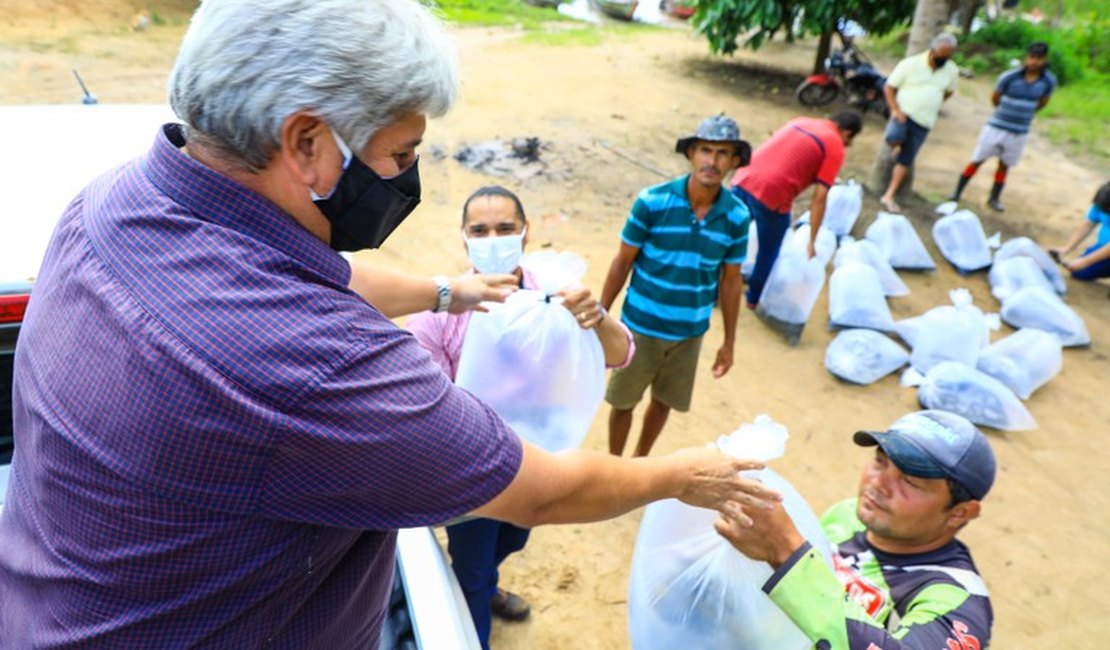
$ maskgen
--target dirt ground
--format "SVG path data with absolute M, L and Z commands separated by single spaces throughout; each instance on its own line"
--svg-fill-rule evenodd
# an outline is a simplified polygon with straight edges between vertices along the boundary
M 365 257 L 378 265 L 425 273 L 462 271 L 467 263 L 457 230 L 460 204 L 470 191 L 497 180 L 462 168 L 450 156 L 462 146 L 501 137 L 535 136 L 543 140 L 543 173 L 524 180 L 500 179 L 519 192 L 531 217 L 530 246 L 576 251 L 591 263 L 587 282 L 598 291 L 629 205 L 639 189 L 653 183 L 684 172 L 685 160 L 672 153 L 675 138 L 689 133 L 703 116 L 723 111 L 739 120 L 745 137 L 758 145 L 786 119 L 805 112 L 790 94 L 808 65 L 812 49 L 775 44 L 730 60 L 710 57 L 702 39 L 677 29 L 608 36 L 601 45 L 550 46 L 524 42 L 513 29 L 457 29 L 463 76 L 463 99 L 450 115 L 429 125 L 423 170 L 426 201 L 381 251 Z M 1105 442 L 1110 416 L 1107 388 L 1110 306 L 1106 286 L 1071 282 L 1067 300 L 1087 322 L 1093 341 L 1089 349 L 1066 350 L 1063 372 L 1026 403 L 1041 425 L 1035 432 L 990 434 L 1001 468 L 982 517 L 963 533 L 994 596 L 996 648 L 1101 648 L 1110 625 L 1104 615 L 1106 566 L 1110 565 L 1110 495 Z M 719 319 L 707 337 L 692 412 L 673 417 L 656 448 L 658 453 L 707 442 L 764 412 L 788 426 L 792 434 L 786 457 L 775 465 L 819 511 L 852 492 L 867 453 L 852 446 L 848 435 L 860 427 L 882 427 L 917 406 L 914 390 L 900 387 L 895 375 L 867 388 L 840 384 L 823 368 L 828 304 L 823 294 L 799 346 L 790 348 L 746 310 L 740 316 L 736 368 L 715 382 L 708 372 L 721 337 Z M 7 0 L 0 22 L 0 101 L 7 103 L 75 102 L 80 98 L 69 69 L 77 67 L 102 102 L 160 102 L 187 16 L 188 1 L 158 3 L 157 20 L 144 31 L 131 31 L 137 2 Z M 493 645 L 502 649 L 627 648 L 627 578 L 641 512 L 608 523 L 536 529 L 527 549 L 503 565 L 502 584 L 533 602 L 535 614 L 528 623 L 494 627 Z M 1084 167 L 1034 134 L 1021 166 L 1012 172 L 1005 197 L 1009 210 L 1000 219 L 981 206 L 991 179 L 985 168 L 966 194 L 990 231 L 1029 235 L 1046 245 L 1060 241 L 1082 214 L 1107 170 Z M 988 81 L 964 82 L 919 158 L 917 190 L 934 202 L 950 190 L 987 116 Z M 931 220 L 926 203 L 914 203 L 910 214 L 941 267 L 933 274 L 902 274 L 913 293 L 890 302 L 896 319 L 915 315 L 944 302 L 950 288 L 966 285 L 986 312 L 999 310 L 983 273 L 962 279 L 943 263 L 928 237 Z M 871 117 L 850 153 L 843 176 L 865 178 L 881 136 L 882 122 Z M 587 447 L 605 449 L 604 412 L 591 429 Z M 873 220 L 878 205 L 868 196 L 857 235 Z

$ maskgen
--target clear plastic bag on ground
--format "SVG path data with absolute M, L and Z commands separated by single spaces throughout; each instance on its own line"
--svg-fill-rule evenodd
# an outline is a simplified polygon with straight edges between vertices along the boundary
M 825 263 L 818 258 L 809 259 L 806 253 L 791 246 L 784 246 L 769 275 L 755 313 L 768 325 L 783 335 L 790 345 L 796 345 L 808 320 L 825 280 Z
M 932 233 L 933 239 L 942 255 L 947 260 L 961 273 L 969 273 L 984 269 L 991 265 L 992 255 L 979 216 L 968 210 L 960 210 L 952 214 L 941 218 L 933 224 Z
M 868 385 L 899 369 L 909 361 L 909 355 L 903 348 L 886 336 L 876 331 L 868 329 L 848 329 L 840 332 L 830 343 L 826 350 L 825 365 L 829 372 L 840 379 L 855 384 Z
M 952 305 L 936 307 L 925 313 L 912 343 L 911 365 L 923 374 L 942 361 L 957 361 L 974 369 L 980 350 L 989 344 L 991 329 L 998 330 L 997 316 L 987 316 L 975 305 L 968 289 L 960 288 L 949 292 Z
M 1053 378 L 1062 369 L 1062 345 L 1058 335 L 1033 328 L 1023 328 L 991 345 L 981 352 L 976 366 L 979 370 L 1003 383 L 1022 399 L 1029 399 L 1033 392 Z
M 897 297 L 909 295 L 910 291 L 875 243 L 869 240 L 856 240 L 850 236 L 845 236 L 840 241 L 834 260 L 834 268 L 852 261 L 862 262 L 871 266 L 878 274 L 884 293 L 887 297 Z
M 876 219 L 867 229 L 865 237 L 877 245 L 893 268 L 905 270 L 922 271 L 934 270 L 936 266 L 920 238 L 907 218 L 903 215 L 879 211 Z
M 1013 294 L 1004 302 L 1001 312 L 1002 319 L 1014 328 L 1035 328 L 1054 333 L 1060 337 L 1062 344 L 1066 347 L 1087 346 L 1092 341 L 1082 318 L 1054 293 L 1043 288 L 1034 286 L 1022 288 Z
M 837 237 L 843 237 L 850 233 L 862 209 L 863 187 L 853 180 L 849 180 L 847 184 L 837 184 L 829 188 L 826 204 L 826 210 L 822 225 Z
M 585 268 L 584 262 L 574 254 L 550 254 L 531 257 L 526 265 L 546 291 L 521 290 L 515 293 L 503 304 L 490 306 L 490 313 L 474 313 L 470 319 L 459 360 L 456 383 L 486 403 L 521 437 L 551 452 L 575 448 L 581 445 L 603 397 L 605 386 L 605 363 L 603 350 L 595 332 L 582 329 L 558 299 L 548 300 L 551 293 L 574 284 Z
M 1018 397 L 1002 383 L 977 369 L 958 362 L 946 361 L 936 365 L 928 372 L 918 390 L 918 399 L 923 408 L 944 410 L 961 415 L 976 424 L 997 429 L 1011 431 L 1033 430 L 1037 428 L 1037 422 Z
M 890 332 L 895 332 L 895 324 L 885 297 L 878 274 L 870 265 L 860 262 L 849 262 L 835 269 L 829 280 L 829 306 L 830 328 L 864 328 Z
M 692 507 L 672 499 L 651 504 L 646 510 L 639 529 L 630 575 L 628 610 L 630 635 L 633 650 L 671 650 L 690 647 L 700 650 L 809 650 L 811 642 L 761 589 L 772 573 L 770 566 L 745 557 L 714 531 L 715 511 Z M 718 441 L 718 448 L 734 457 L 768 460 L 782 454 L 787 431 L 764 415 Z M 784 494 L 784 506 L 802 535 L 828 559 L 830 546 L 815 514 L 798 492 L 772 469 L 746 473 Z
M 1028 237 L 1018 237 L 1007 241 L 994 253 L 994 264 L 1002 260 L 1018 257 L 1028 257 L 1034 261 L 1043 273 L 1055 292 L 1063 296 L 1066 292 L 1066 282 L 1058 266 L 1045 250 Z
M 823 266 L 827 266 L 832 259 L 837 249 L 837 237 L 823 225 L 818 231 L 818 235 L 815 244 L 815 258 L 820 259 Z M 809 222 L 809 212 L 805 212 L 799 220 L 799 224 L 789 236 L 789 240 L 784 243 L 784 248 L 789 244 L 791 248 L 808 256 L 808 246 L 811 230 L 811 226 Z
M 1003 304 L 1012 294 L 1027 286 L 1039 286 L 1049 291 L 1054 291 L 1052 286 L 1038 265 L 1031 257 L 1023 256 L 1016 256 L 1002 259 L 996 259 L 991 268 L 988 275 L 992 294 Z

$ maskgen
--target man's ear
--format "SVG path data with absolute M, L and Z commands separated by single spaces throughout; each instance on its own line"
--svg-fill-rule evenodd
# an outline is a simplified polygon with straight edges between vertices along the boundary
M 311 187 L 316 185 L 319 180 L 321 160 L 323 156 L 322 144 L 330 134 L 327 123 L 312 113 L 305 111 L 299 111 L 290 115 L 283 121 L 281 129 L 278 156 L 290 177 Z
M 972 520 L 978 518 L 980 514 L 981 502 L 977 500 L 969 500 L 955 505 L 950 509 L 948 519 L 945 525 L 954 530 L 958 530 Z

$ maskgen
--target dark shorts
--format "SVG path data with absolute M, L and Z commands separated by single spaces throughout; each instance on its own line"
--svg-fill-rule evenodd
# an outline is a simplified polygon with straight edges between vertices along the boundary
M 906 122 L 900 122 L 892 117 L 888 123 L 884 138 L 889 145 L 901 147 L 895 161 L 907 167 L 912 166 L 918 152 L 929 134 L 929 130 L 911 119 L 907 118 Z

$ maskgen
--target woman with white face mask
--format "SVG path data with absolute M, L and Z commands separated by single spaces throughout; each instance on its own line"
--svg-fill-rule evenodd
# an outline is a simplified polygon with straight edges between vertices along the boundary
M 477 518 L 447 527 L 448 545 L 453 567 L 468 603 L 483 648 L 488 648 L 492 615 L 510 621 L 523 621 L 530 615 L 530 607 L 524 599 L 498 587 L 498 567 L 508 555 L 523 549 L 531 530 L 492 519 Z M 527 241 L 527 220 L 520 200 L 514 193 L 500 186 L 479 188 L 463 205 L 462 235 L 474 272 L 481 274 L 513 274 L 522 289 L 539 289 L 535 277 L 519 264 Z M 597 333 L 608 367 L 626 367 L 634 354 L 631 334 L 618 319 L 609 317 L 587 288 L 576 288 L 560 292 L 564 305 L 574 316 L 580 327 Z M 455 380 L 470 315 L 425 312 L 409 318 L 407 326 L 451 379 Z

